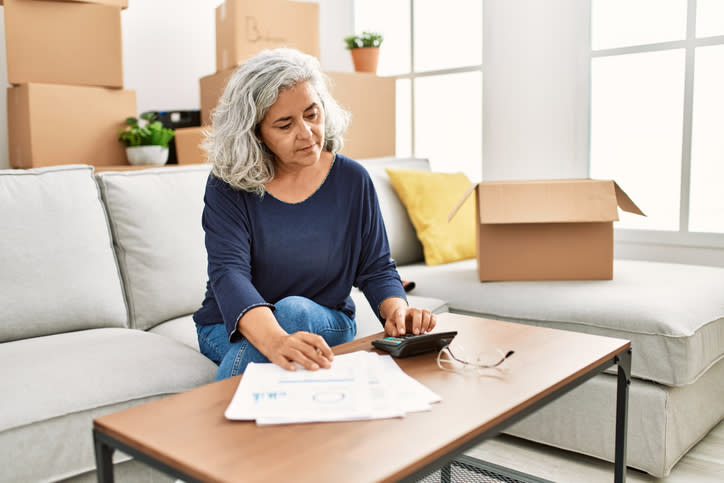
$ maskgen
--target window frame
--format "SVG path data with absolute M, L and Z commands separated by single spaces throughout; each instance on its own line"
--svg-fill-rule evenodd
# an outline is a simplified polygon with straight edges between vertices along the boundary
M 635 254 L 626 258 L 671 260 L 684 261 L 690 260 L 694 263 L 705 263 L 699 254 L 707 253 L 712 265 L 724 265 L 724 233 L 689 232 L 690 191 L 694 74 L 696 48 L 724 44 L 724 35 L 696 38 L 696 0 L 687 0 L 685 38 L 681 40 L 606 49 L 593 50 L 589 43 L 589 70 L 594 59 L 600 57 L 676 49 L 683 49 L 685 54 L 684 91 L 684 103 L 682 130 L 680 193 L 679 230 L 647 230 L 615 227 L 614 234 L 616 244 L 630 247 L 623 250 Z M 415 47 L 414 43 L 415 27 L 414 16 L 415 0 L 409 0 L 410 40 L 410 55 L 406 73 L 390 75 L 389 78 L 410 80 L 409 101 L 410 108 L 409 115 L 410 136 L 408 153 L 412 156 L 421 155 L 415 151 L 415 80 L 422 77 L 474 72 L 481 72 L 483 86 L 485 82 L 483 64 L 436 70 L 414 71 Z M 588 142 L 589 154 L 586 170 L 591 175 L 590 132 Z M 354 27 L 361 27 L 357 22 L 357 15 L 354 15 Z M 484 141 L 481 133 L 481 150 L 484 154 Z M 481 174 L 485 162 L 481 159 Z M 589 110 L 592 91 L 589 91 Z M 481 95 L 482 105 L 486 100 Z M 481 114 L 485 111 L 481 104 Z
M 480 114 L 482 123 L 482 116 L 483 110 L 482 101 L 483 63 L 452 68 L 425 70 L 416 71 L 414 67 L 415 65 L 415 47 L 414 43 L 415 35 L 415 0 L 409 0 L 410 42 L 409 63 L 406 73 L 384 76 L 398 80 L 410 80 L 410 95 L 409 99 L 410 105 L 410 139 L 409 152 L 411 157 L 419 156 L 415 149 L 416 130 L 415 121 L 415 89 L 416 79 L 427 77 L 443 76 L 447 75 L 474 72 L 480 72 L 482 80 L 481 85 L 481 99 Z M 357 15 L 354 16 L 355 31 L 360 31 L 364 26 L 357 25 Z M 481 131 L 481 141 L 480 152 L 483 153 L 483 140 Z M 482 176 L 482 157 L 479 168 L 480 176 Z M 481 29 L 483 24 L 482 14 L 481 16 Z
M 626 228 L 615 228 L 615 241 L 643 244 L 700 248 L 724 248 L 724 234 L 689 231 L 691 160 L 693 117 L 695 54 L 698 47 L 724 45 L 724 35 L 696 38 L 696 0 L 687 0 L 686 38 L 682 40 L 596 50 L 591 49 L 590 66 L 596 58 L 679 49 L 683 49 L 685 54 L 684 79 L 684 102 L 682 132 L 680 192 L 679 221 L 678 231 L 651 230 Z M 589 154 L 589 174 L 591 160 Z

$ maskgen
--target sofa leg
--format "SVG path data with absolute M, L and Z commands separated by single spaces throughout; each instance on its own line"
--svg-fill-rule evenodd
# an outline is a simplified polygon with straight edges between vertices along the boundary
M 94 428 L 93 433 L 97 474 L 98 483 L 113 483 L 114 479 L 113 464 L 112 457 L 114 449 L 105 443 L 99 436 L 96 430 Z
M 626 476 L 626 454 L 627 432 L 628 403 L 629 387 L 631 383 L 631 356 L 632 352 L 630 348 L 629 350 L 621 354 L 616 358 L 618 366 L 617 379 L 616 423 L 615 434 L 615 456 L 614 479 L 615 483 L 624 483 Z

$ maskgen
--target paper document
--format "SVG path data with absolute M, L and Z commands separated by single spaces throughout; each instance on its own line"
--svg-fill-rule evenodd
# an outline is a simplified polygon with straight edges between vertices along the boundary
M 422 384 L 406 375 L 389 355 L 381 356 L 373 352 L 359 351 L 353 353 L 336 356 L 330 368 L 308 371 L 300 367 L 297 371 L 287 371 L 272 363 L 249 363 L 231 402 L 225 412 L 226 418 L 234 420 L 256 420 L 258 425 L 372 419 L 402 417 L 405 413 L 430 409 L 430 404 L 440 401 L 440 397 Z

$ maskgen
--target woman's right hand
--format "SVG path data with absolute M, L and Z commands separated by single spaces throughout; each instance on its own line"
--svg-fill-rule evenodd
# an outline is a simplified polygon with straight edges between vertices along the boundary
M 297 364 L 308 370 L 314 370 L 331 367 L 333 352 L 323 338 L 319 335 L 303 331 L 289 334 L 280 326 L 269 307 L 265 306 L 261 306 L 250 309 L 237 323 L 237 330 L 255 347 L 272 362 L 288 370 L 293 371 L 297 369 Z
M 308 332 L 301 331 L 291 334 L 279 334 L 274 336 L 267 347 L 268 353 L 264 353 L 270 361 L 288 370 L 293 371 L 297 369 L 297 364 L 308 370 L 316 370 L 320 368 L 329 368 L 333 359 L 333 352 L 324 339 L 319 335 Z

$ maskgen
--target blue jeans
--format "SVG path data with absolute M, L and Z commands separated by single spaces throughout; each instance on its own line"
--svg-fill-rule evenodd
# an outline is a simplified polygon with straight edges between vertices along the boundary
M 321 335 L 330 347 L 353 339 L 357 330 L 355 321 L 342 312 L 327 308 L 307 298 L 298 296 L 289 296 L 275 304 L 274 315 L 281 327 L 288 333 L 304 331 Z M 219 366 L 216 377 L 216 381 L 243 373 L 249 362 L 269 362 L 268 358 L 262 354 L 245 338 L 233 343 L 229 343 L 229 338 L 223 323 L 208 325 L 196 325 L 198 340 L 201 352 Z

